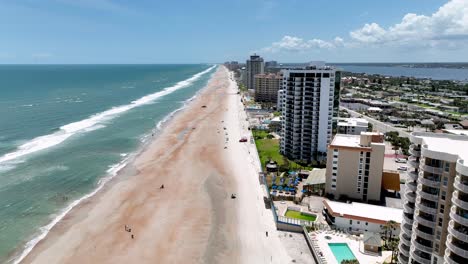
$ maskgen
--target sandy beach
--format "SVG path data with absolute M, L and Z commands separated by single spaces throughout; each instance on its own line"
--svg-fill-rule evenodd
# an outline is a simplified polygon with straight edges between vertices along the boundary
M 208 84 L 196 99 L 189 103 L 188 107 L 174 117 L 149 146 L 115 178 L 96 195 L 77 206 L 60 222 L 51 231 L 31 252 L 21 263 L 287 263 L 291 261 L 280 241 L 270 209 L 265 209 L 263 202 L 263 190 L 258 181 L 259 162 L 254 144 L 237 142 L 243 136 L 249 136 L 245 114 L 235 84 L 226 68 L 220 66 Z M 232 192 L 237 195 L 237 199 L 231 199 Z M 131 232 L 124 230 L 127 224 Z

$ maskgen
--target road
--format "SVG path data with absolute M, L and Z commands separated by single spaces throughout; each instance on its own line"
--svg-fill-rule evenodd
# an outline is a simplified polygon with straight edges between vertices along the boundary
M 368 116 L 364 115 L 361 114 L 355 111 L 354 111 L 340 105 L 340 109 L 343 109 L 350 113 L 352 117 L 358 117 L 363 116 L 361 117 L 367 120 L 373 125 L 373 129 L 384 133 L 392 131 L 395 131 L 399 133 L 400 137 L 409 137 L 410 133 L 407 132 L 400 129 L 384 123 Z

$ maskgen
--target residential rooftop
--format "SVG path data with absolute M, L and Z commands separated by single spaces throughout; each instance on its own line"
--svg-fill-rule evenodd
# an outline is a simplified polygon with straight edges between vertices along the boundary
M 410 136 L 415 137 L 422 139 L 421 143 L 427 145 L 428 150 L 441 153 L 445 153 L 463 160 L 468 161 L 468 136 L 464 135 L 441 134 L 439 133 L 413 132 Z M 464 130 L 456 130 L 452 132 L 458 132 Z
M 362 221 L 384 224 L 389 221 L 392 220 L 398 223 L 402 223 L 403 210 L 401 209 L 387 207 L 354 202 L 350 203 L 339 202 L 333 201 L 323 201 L 324 205 L 331 214 L 336 217 L 342 217 Z
M 341 147 L 362 148 L 369 148 L 369 146 L 363 146 L 361 143 L 361 137 L 364 136 L 368 136 L 372 137 L 376 136 L 379 137 L 383 137 L 383 134 L 378 132 L 361 132 L 361 134 L 359 135 L 340 134 L 336 134 L 332 141 L 330 145 L 330 147 Z M 373 142 L 376 143 L 381 143 L 379 142 Z
M 355 127 L 357 126 L 366 127 L 368 126 L 368 122 L 366 119 L 362 118 L 343 118 L 345 119 L 340 119 L 338 122 L 338 126 L 348 126 Z

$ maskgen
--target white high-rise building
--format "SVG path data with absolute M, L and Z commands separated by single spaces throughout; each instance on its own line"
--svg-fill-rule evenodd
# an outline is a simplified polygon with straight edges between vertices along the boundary
M 327 145 L 331 142 L 332 128 L 332 120 L 334 99 L 335 81 L 335 69 L 330 67 L 321 67 L 309 66 L 309 67 L 298 69 L 283 69 L 281 72 L 283 76 L 282 86 L 283 102 L 277 105 L 281 105 L 282 119 L 282 124 L 281 153 L 291 159 L 309 162 L 326 156 L 327 150 Z
M 401 226 L 399 253 L 398 257 L 399 263 L 443 264 L 468 263 L 468 137 L 455 135 L 414 132 L 410 136 L 411 145 L 410 150 L 411 155 L 408 160 L 408 168 L 403 199 L 403 220 Z
M 263 58 L 258 55 L 254 54 L 255 55 L 250 56 L 250 59 L 246 61 L 246 85 L 248 89 L 255 89 L 255 75 L 264 73 L 264 62 Z

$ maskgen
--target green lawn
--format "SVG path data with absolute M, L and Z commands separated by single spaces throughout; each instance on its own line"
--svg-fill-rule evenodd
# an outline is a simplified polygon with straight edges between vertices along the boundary
M 301 214 L 301 212 L 289 210 L 287 210 L 285 216 L 289 218 L 300 219 L 298 220 L 314 221 L 316 220 L 316 216 L 307 215 Z
M 268 133 L 264 131 L 256 131 L 255 136 L 257 137 L 261 135 L 262 139 L 255 139 L 256 148 L 257 148 L 262 166 L 262 168 L 265 168 L 265 164 L 271 159 L 277 162 L 278 166 L 284 165 L 284 160 L 282 155 L 281 155 L 279 150 L 280 148 L 278 139 L 267 139 L 266 136 Z M 310 166 L 303 166 L 293 161 L 288 160 L 290 169 L 303 169 L 310 170 L 313 168 Z

